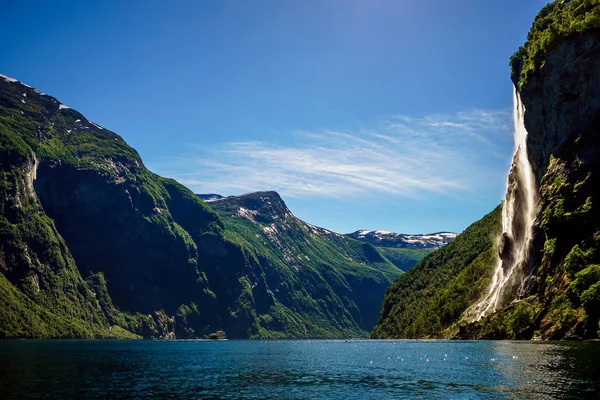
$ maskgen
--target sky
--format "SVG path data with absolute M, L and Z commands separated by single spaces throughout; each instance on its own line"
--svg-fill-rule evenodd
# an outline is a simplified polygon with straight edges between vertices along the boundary
M 98 124 L 121 135 L 141 156 L 149 170 L 176 179 L 197 193 L 234 195 L 261 190 L 277 190 L 295 215 L 312 224 L 343 233 L 364 229 L 409 233 L 460 232 L 502 202 L 512 150 L 512 86 L 507 59 L 524 42 L 535 15 L 546 4 L 546 0 L 290 0 L 62 1 L 2 0 L 0 71 L 51 95 Z

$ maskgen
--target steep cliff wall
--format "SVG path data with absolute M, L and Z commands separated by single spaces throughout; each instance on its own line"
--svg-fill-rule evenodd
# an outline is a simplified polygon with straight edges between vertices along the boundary
M 540 179 L 540 211 L 536 225 L 537 229 L 534 241 L 539 251 L 532 255 L 532 263 L 538 266 L 536 287 L 529 288 L 529 293 L 537 295 L 542 306 L 534 322 L 544 337 L 555 338 L 571 335 L 597 337 L 600 299 L 598 277 L 600 257 L 600 29 L 560 41 L 546 56 L 544 67 L 529 78 L 521 90 L 527 111 L 525 121 L 529 133 L 530 155 L 536 176 Z
M 598 336 L 600 312 L 600 169 L 600 2 L 588 0 L 567 2 L 555 1 L 544 8 L 535 20 L 527 42 L 511 59 L 513 81 L 519 89 L 525 108 L 525 126 L 528 132 L 527 141 L 530 162 L 539 185 L 540 202 L 534 228 L 533 244 L 527 268 L 532 277 L 521 287 L 517 302 L 479 322 L 464 329 L 462 337 L 505 337 L 528 338 L 535 334 L 550 339 L 586 337 L 593 338 Z
M 314 259 L 307 264 L 319 264 L 314 268 L 286 257 L 274 243 L 278 239 L 264 231 L 283 213 L 290 213 L 281 200 L 281 209 L 256 213 L 256 232 L 246 235 L 247 230 L 227 229 L 218 215 L 188 189 L 173 180 L 157 176 L 146 169 L 139 155 L 116 134 L 98 125 L 49 96 L 11 78 L 0 76 L 0 337 L 123 337 L 186 338 L 201 337 L 223 328 L 229 337 L 349 337 L 363 335 L 373 326 L 377 307 L 385 288 L 400 272 L 371 246 L 352 241 L 357 249 L 346 248 L 324 236 L 319 243 L 335 255 L 327 258 L 303 252 L 305 238 L 290 225 L 286 229 L 292 246 L 296 246 L 295 258 Z M 263 235 L 269 245 L 257 244 L 256 235 Z
M 600 313 L 600 174 L 600 0 L 557 0 L 544 7 L 534 21 L 526 43 L 511 57 L 512 79 L 519 92 L 525 110 L 524 123 L 527 133 L 528 156 L 539 188 L 539 202 L 533 228 L 531 246 L 527 247 L 527 255 L 519 266 L 520 282 L 509 286 L 511 293 L 503 293 L 503 301 L 496 312 L 493 307 L 479 320 L 474 322 L 481 313 L 475 312 L 482 298 L 478 298 L 491 283 L 489 275 L 494 266 L 493 238 L 482 251 L 488 264 L 477 269 L 477 290 L 459 285 L 440 284 L 427 276 L 433 272 L 457 280 L 472 268 L 466 262 L 453 265 L 442 259 L 434 261 L 434 256 L 440 255 L 462 241 L 467 231 L 446 247 L 426 258 L 408 274 L 402 276 L 388 290 L 379 322 L 373 334 L 377 337 L 453 336 L 466 339 L 489 338 L 530 338 L 535 335 L 550 339 L 598 337 Z M 438 287 L 445 299 L 423 313 L 419 306 L 429 302 L 417 295 L 425 292 L 422 281 Z M 459 260 L 470 253 L 470 249 L 460 248 L 453 254 Z M 494 224 L 487 224 L 487 230 L 494 231 Z M 453 302 L 452 298 L 462 298 L 462 302 Z M 409 278 L 417 284 L 409 284 Z

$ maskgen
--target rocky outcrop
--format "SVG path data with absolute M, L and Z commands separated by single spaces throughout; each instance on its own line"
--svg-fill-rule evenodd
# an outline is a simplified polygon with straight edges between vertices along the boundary
M 596 30 L 559 41 L 547 54 L 542 67 L 539 71 L 528 78 L 526 83 L 520 90 L 522 100 L 526 108 L 525 123 L 528 133 L 527 143 L 530 161 L 537 179 L 540 183 L 550 164 L 550 157 L 558 155 L 563 147 L 574 141 L 579 136 L 586 136 L 598 129 L 600 104 L 600 65 L 597 60 L 600 60 L 600 30 Z M 512 76 L 516 83 L 516 76 Z
M 540 14 L 534 23 L 528 42 L 513 58 L 513 82 L 518 86 L 525 109 L 525 126 L 528 132 L 527 141 L 530 162 L 539 185 L 539 202 L 528 266 L 529 278 L 524 281 L 516 295 L 518 301 L 472 325 L 461 328 L 462 338 L 496 338 L 500 337 L 529 338 L 535 335 L 547 339 L 594 338 L 598 336 L 600 313 L 600 267 L 600 162 L 600 27 L 600 6 L 592 2 L 576 1 L 567 4 L 556 2 L 549 4 Z M 542 52 L 543 38 L 553 44 Z M 530 70 L 525 74 L 519 69 L 529 63 Z M 535 62 L 530 61 L 535 53 Z
M 492 255 L 478 271 L 480 290 L 473 290 L 464 284 L 469 266 L 461 261 L 452 266 L 444 259 L 429 263 L 429 270 L 448 279 L 460 280 L 460 284 L 445 285 L 440 289 L 447 299 L 460 298 L 462 302 L 452 302 L 447 312 L 442 307 L 448 300 L 438 302 L 423 316 L 413 310 L 425 302 L 414 295 L 422 291 L 428 271 L 423 266 L 437 254 L 442 254 L 465 237 L 464 232 L 451 243 L 424 260 L 395 283 L 388 292 L 380 321 L 372 336 L 379 337 L 451 336 L 464 339 L 539 338 L 552 339 L 597 338 L 599 334 L 600 306 L 600 168 L 600 5 L 597 1 L 575 0 L 569 2 L 557 0 L 543 7 L 534 21 L 526 43 L 511 59 L 512 77 L 525 109 L 524 124 L 527 131 L 528 156 L 539 188 L 539 199 L 533 224 L 531 246 L 526 246 L 526 256 L 518 266 L 521 279 L 514 285 L 500 287 L 511 289 L 503 294 L 504 306 L 486 313 L 473 312 L 489 292 L 492 281 L 490 273 L 497 262 Z M 511 242 L 504 237 L 494 243 L 505 256 Z M 458 258 L 466 258 L 471 249 L 462 248 L 452 254 Z M 492 240 L 481 256 L 485 256 L 495 246 Z M 407 284 L 409 276 L 418 284 L 416 289 Z M 396 287 L 403 283 L 405 287 L 400 290 Z M 509 183 L 517 185 L 512 178 Z
M 571 335 L 597 337 L 598 317 L 591 304 L 597 301 L 592 287 L 598 283 L 590 280 L 582 286 L 576 283 L 588 276 L 589 267 L 600 262 L 600 211 L 597 206 L 600 202 L 600 29 L 559 42 L 547 55 L 544 68 L 530 78 L 522 90 L 524 103 L 527 109 L 525 121 L 531 144 L 530 156 L 536 175 L 540 181 L 540 209 L 536 223 L 536 231 L 531 261 L 536 267 L 537 282 L 525 293 L 537 296 L 540 306 L 535 322 L 543 337 L 556 339 Z

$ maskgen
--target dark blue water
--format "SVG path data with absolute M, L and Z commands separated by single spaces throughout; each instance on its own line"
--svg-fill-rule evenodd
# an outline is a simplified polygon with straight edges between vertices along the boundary
M 0 341 L 0 399 L 53 398 L 154 398 L 167 399 L 253 398 L 308 399 L 462 398 L 594 398 L 600 387 L 600 343 L 467 342 L 445 341 L 243 341 L 206 342 L 178 341 L 130 341 L 34 340 L 30 341 Z

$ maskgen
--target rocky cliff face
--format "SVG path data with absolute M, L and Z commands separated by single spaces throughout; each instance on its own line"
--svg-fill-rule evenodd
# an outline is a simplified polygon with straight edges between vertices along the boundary
M 528 133 L 529 158 L 537 178 L 540 183 L 549 168 L 551 158 L 566 150 L 580 136 L 584 138 L 594 134 L 598 127 L 598 111 L 600 107 L 600 68 L 598 61 L 600 54 L 600 30 L 593 31 L 561 40 L 546 55 L 543 67 L 537 72 L 529 77 L 520 90 L 521 96 L 526 108 L 525 123 Z M 517 77 L 513 75 L 513 79 L 517 85 Z M 582 142 L 579 147 L 584 147 Z
M 218 215 L 190 191 L 175 181 L 157 176 L 146 169 L 139 155 L 119 135 L 99 126 L 57 100 L 11 78 L 0 75 L 0 309 L 0 337 L 121 337 L 186 338 L 201 337 L 223 328 L 229 337 L 343 337 L 363 335 L 372 327 L 384 289 L 400 271 L 384 259 L 372 246 L 355 242 L 345 255 L 339 248 L 333 259 L 310 253 L 311 246 L 295 241 L 296 251 L 282 246 L 283 236 L 277 236 L 278 229 L 285 230 L 281 223 L 290 222 L 285 231 L 291 242 L 304 237 L 301 228 L 325 237 L 328 231 L 298 223 L 275 192 L 239 197 L 236 217 L 241 216 L 258 230 L 248 237 L 245 230 L 227 229 Z M 255 233 L 270 243 L 266 246 L 257 244 Z
M 600 30 L 594 30 L 562 40 L 547 53 L 543 68 L 531 76 L 521 88 L 522 98 L 526 108 L 525 123 L 529 136 L 530 160 L 540 184 L 540 210 L 536 221 L 535 246 L 530 263 L 536 267 L 537 284 L 529 288 L 526 294 L 535 294 L 540 302 L 540 309 L 535 317 L 534 325 L 545 338 L 560 338 L 566 336 L 596 337 L 598 329 L 597 292 L 596 264 L 600 263 L 600 139 Z
M 544 8 L 535 20 L 527 42 L 511 60 L 513 81 L 519 89 L 525 108 L 525 126 L 528 132 L 527 143 L 530 161 L 539 186 L 540 200 L 527 272 L 532 275 L 516 294 L 519 301 L 475 324 L 464 328 L 462 337 L 529 338 L 534 335 L 549 339 L 598 337 L 600 298 L 600 195 L 600 3 L 592 1 L 555 2 Z
M 534 21 L 526 43 L 511 59 L 512 77 L 525 109 L 524 122 L 527 133 L 528 156 L 539 187 L 539 202 L 533 228 L 532 240 L 525 262 L 518 265 L 524 277 L 521 283 L 510 287 L 513 293 L 503 293 L 505 307 L 474 321 L 480 314 L 475 310 L 491 287 L 495 247 L 499 247 L 497 237 L 488 241 L 487 246 L 478 251 L 482 259 L 477 272 L 477 288 L 471 283 L 473 269 L 461 260 L 470 255 L 472 246 L 455 249 L 452 255 L 458 259 L 456 263 L 433 259 L 466 239 L 466 231 L 449 244 L 431 255 L 395 282 L 388 291 L 380 320 L 372 336 L 387 337 L 452 336 L 465 339 L 496 338 L 528 339 L 534 336 L 550 339 L 598 337 L 600 314 L 600 169 L 600 2 L 593 0 L 574 0 L 569 2 L 557 0 L 544 7 Z M 426 315 L 413 311 L 427 302 L 417 297 L 424 285 L 408 285 L 409 278 L 416 282 L 425 281 L 440 288 L 444 300 L 428 307 Z M 456 282 L 448 284 L 441 279 L 428 278 L 428 270 Z M 491 232 L 499 230 L 498 225 L 489 223 L 484 228 Z M 404 283 L 404 290 L 397 290 Z

